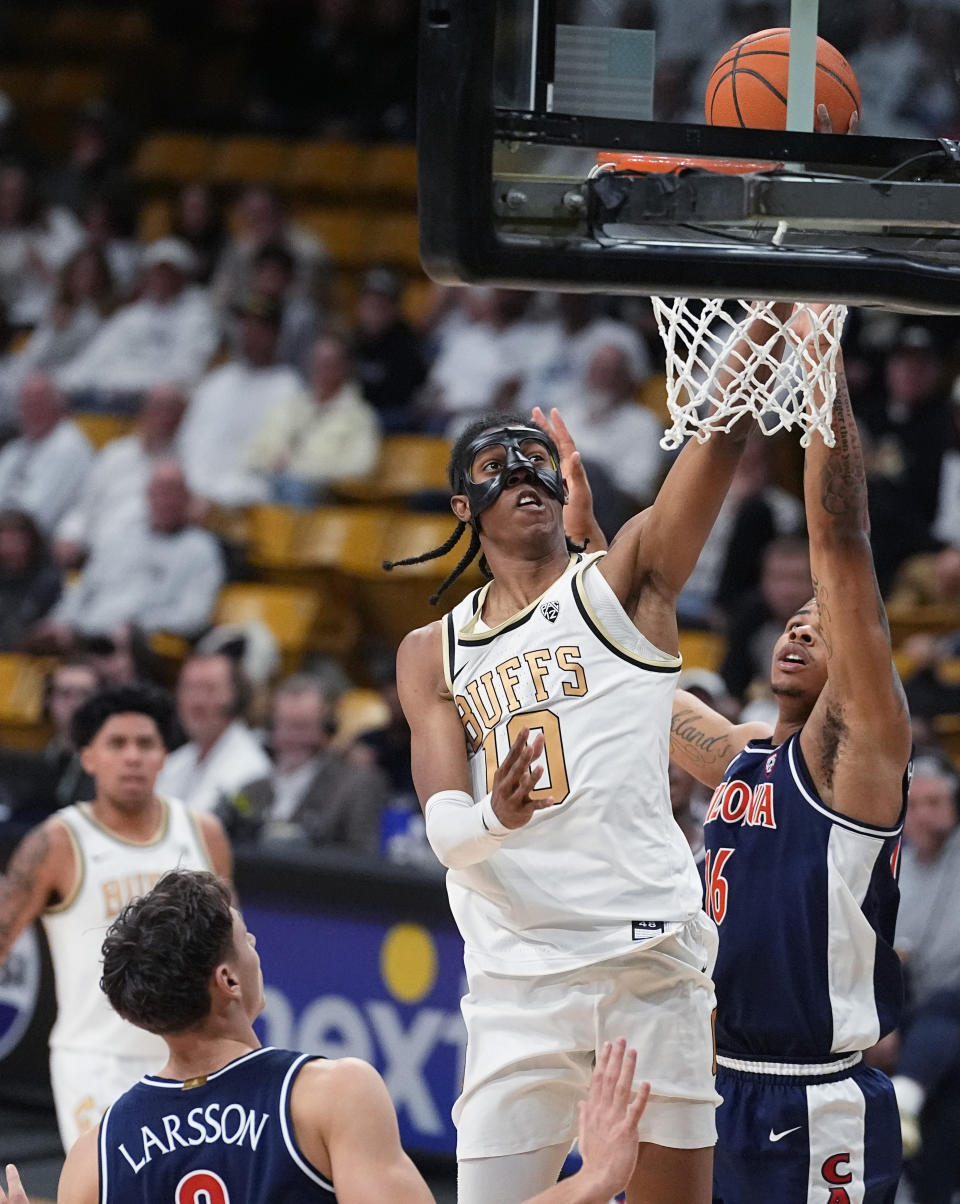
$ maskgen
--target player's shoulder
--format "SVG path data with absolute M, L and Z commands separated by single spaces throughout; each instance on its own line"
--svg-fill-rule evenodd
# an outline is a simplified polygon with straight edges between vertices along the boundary
M 372 1065 L 358 1058 L 346 1057 L 338 1059 L 311 1058 L 300 1067 L 295 1080 L 292 1102 L 295 1108 L 302 1108 L 306 1103 L 314 1114 L 334 1107 L 338 1113 L 353 1112 L 372 1106 L 382 1099 L 386 1091 L 382 1077 Z
M 402 679 L 412 678 L 418 680 L 433 676 L 442 671 L 443 627 L 444 620 L 440 619 L 415 629 L 404 636 L 397 651 L 396 666 L 398 685 L 402 686 Z
M 98 1143 L 99 1126 L 81 1135 L 70 1149 L 62 1168 L 57 1195 L 58 1204 L 96 1204 L 100 1197 L 99 1187 Z

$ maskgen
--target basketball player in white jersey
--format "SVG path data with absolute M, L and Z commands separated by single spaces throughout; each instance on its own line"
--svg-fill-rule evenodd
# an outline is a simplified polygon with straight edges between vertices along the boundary
M 131 898 L 146 893 L 165 871 L 175 868 L 209 868 L 228 880 L 232 869 L 229 845 L 219 821 L 210 816 L 192 816 L 179 801 L 156 797 L 153 787 L 173 734 L 173 709 L 165 695 L 145 686 L 112 686 L 97 692 L 78 709 L 73 720 L 73 736 L 85 770 L 96 779 L 95 799 L 61 809 L 20 841 L 0 882 L 0 965 L 21 932 L 38 916 L 42 918 L 53 963 L 58 1013 L 50 1038 L 52 1084 L 62 1142 L 68 1151 L 81 1133 L 96 1125 L 104 1109 L 146 1070 L 156 1070 L 165 1059 L 164 1042 L 117 1017 L 99 989 L 100 947 L 107 927 Z
M 98 1128 L 77 1141 L 61 1171 L 58 1204 L 266 1204 L 380 1204 L 432 1204 L 432 1194 L 400 1144 L 396 1114 L 382 1079 L 370 1065 L 352 1057 L 332 1060 L 261 1046 L 251 1026 L 265 1003 L 256 943 L 220 882 L 205 872 L 171 872 L 152 891 L 123 910 L 103 945 L 103 987 L 116 1008 L 133 1022 L 163 1032 L 168 1056 L 157 1074 L 146 1076 L 113 1104 Z M 637 1056 L 622 1040 L 603 1046 L 579 1122 L 583 1169 L 527 1204 L 606 1204 L 628 1179 L 636 1159 L 636 1125 L 643 1112 L 649 1084 L 631 1091 Z M 11 1204 L 28 1204 L 14 1167 L 8 1168 Z
M 397 655 L 398 692 L 412 732 L 412 770 L 432 846 L 446 867 L 451 907 L 465 941 L 467 1052 L 463 1091 L 456 1104 L 460 1204 L 512 1204 L 555 1180 L 576 1131 L 576 1105 L 586 1092 L 594 1056 L 602 1040 L 622 1032 L 637 1049 L 653 1090 L 639 1132 L 639 1163 L 626 1193 L 629 1203 L 707 1204 L 716 1131 L 712 1036 L 714 927 L 702 913 L 700 882 L 689 847 L 671 816 L 667 771 L 671 706 L 680 664 L 675 603 L 719 510 L 748 431 L 745 423 L 702 444 L 692 439 L 677 458 L 651 508 L 627 522 L 605 555 L 571 552 L 564 535 L 565 486 L 555 443 L 541 428 L 520 417 L 497 415 L 475 422 L 459 439 L 451 455 L 452 508 L 460 524 L 443 551 L 469 526 L 472 543 L 458 570 L 481 550 L 493 580 L 441 620 L 407 635 Z M 772 333 L 755 320 L 750 333 L 763 341 Z

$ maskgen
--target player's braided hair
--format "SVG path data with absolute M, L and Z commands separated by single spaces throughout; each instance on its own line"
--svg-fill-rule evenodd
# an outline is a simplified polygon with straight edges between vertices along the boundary
M 462 558 L 429 599 L 431 605 L 437 605 L 441 594 L 461 576 L 481 551 L 478 517 L 473 523 L 458 521 L 451 535 L 440 546 L 419 555 L 395 561 L 384 560 L 382 568 L 389 571 L 396 567 L 422 563 L 443 556 L 456 546 L 468 526 L 471 530 L 470 542 Z M 482 433 L 493 428 L 515 426 L 540 429 L 539 424 L 520 414 L 498 412 L 479 417 L 463 431 L 452 448 L 448 465 L 448 479 L 452 493 L 459 493 L 462 488 L 461 473 L 463 469 L 461 461 L 466 448 Z M 481 553 L 479 563 L 480 570 L 489 581 L 493 576 L 485 557 Z M 571 551 L 580 552 L 585 549 L 567 538 L 567 546 Z

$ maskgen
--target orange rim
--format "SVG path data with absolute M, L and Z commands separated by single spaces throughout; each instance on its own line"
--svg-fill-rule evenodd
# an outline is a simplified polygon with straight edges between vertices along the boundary
M 677 173 L 683 170 L 693 168 L 722 173 L 733 174 L 779 170 L 783 168 L 783 164 L 778 162 L 754 160 L 740 160 L 687 156 L 674 156 L 633 152 L 602 151 L 597 153 L 596 160 L 598 170 L 631 171 L 641 173 Z

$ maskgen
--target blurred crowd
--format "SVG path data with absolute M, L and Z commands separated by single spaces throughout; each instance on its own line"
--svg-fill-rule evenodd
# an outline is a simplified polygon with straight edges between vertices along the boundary
M 388 263 L 366 270 L 344 304 L 336 261 L 318 237 L 296 223 L 283 192 L 256 182 L 225 193 L 203 178 L 185 182 L 175 197 L 172 233 L 156 240 L 138 238 L 139 196 L 120 114 L 99 101 L 77 108 L 65 154 L 51 162 L 21 139 L 13 105 L 0 102 L 0 649 L 54 657 L 46 692 L 47 743 L 41 749 L 0 748 L 0 822 L 21 830 L 92 790 L 69 738 L 72 711 L 101 684 L 155 679 L 175 689 L 181 740 L 162 771 L 160 789 L 221 816 L 237 845 L 336 848 L 441 872 L 426 844 L 409 771 L 409 736 L 397 702 L 391 654 L 371 635 L 372 656 L 347 666 L 320 654 L 283 673 L 269 630 L 211 624 L 222 586 L 253 571 L 223 534 L 225 517 L 264 502 L 309 509 L 334 500 L 337 480 L 375 474 L 383 440 L 397 434 L 455 435 L 480 411 L 557 406 L 578 442 L 592 483 L 599 521 L 608 536 L 653 497 L 671 459 L 658 445 L 664 422 L 661 345 L 644 298 L 425 285 Z M 894 1074 L 921 1141 L 917 1198 L 933 1200 L 944 1176 L 960 1172 L 951 1135 L 960 1116 L 960 941 L 951 902 L 960 888 L 960 794 L 951 737 L 960 727 L 960 327 L 954 320 L 852 312 L 844 339 L 846 370 L 867 456 L 874 557 L 912 710 L 918 753 L 904 838 L 900 942 L 911 986 L 907 1024 L 876 1056 Z M 149 9 L 158 29 L 200 63 L 204 47 L 237 55 L 246 82 L 243 127 L 321 137 L 412 138 L 416 5 L 396 0 L 188 5 L 168 0 Z M 718 663 L 686 669 L 680 682 L 735 719 L 773 717 L 766 679 L 775 636 L 812 591 L 799 486 L 802 456 L 793 438 L 752 438 L 712 534 L 680 601 L 681 628 L 714 639 Z M 909 0 L 854 0 L 821 13 L 821 31 L 849 55 L 864 88 L 865 132 L 944 136 L 960 134 L 960 93 L 952 66 L 960 40 L 960 5 Z M 624 3 L 626 25 L 654 6 L 666 60 L 657 100 L 661 116 L 692 115 L 717 51 L 748 31 L 786 21 L 785 4 L 764 0 Z M 675 767 L 670 777 L 675 814 L 695 853 L 702 853 L 703 790 Z M 81 420 L 92 413 L 128 420 L 130 432 L 94 448 Z M 206 110 L 171 103 L 166 115 L 183 125 L 226 121 L 212 94 Z M 174 681 L 156 653 L 156 636 L 185 641 Z M 360 690 L 372 704 L 358 723 L 346 702 Z M 446 497 L 424 496 L 417 505 L 447 507 Z

